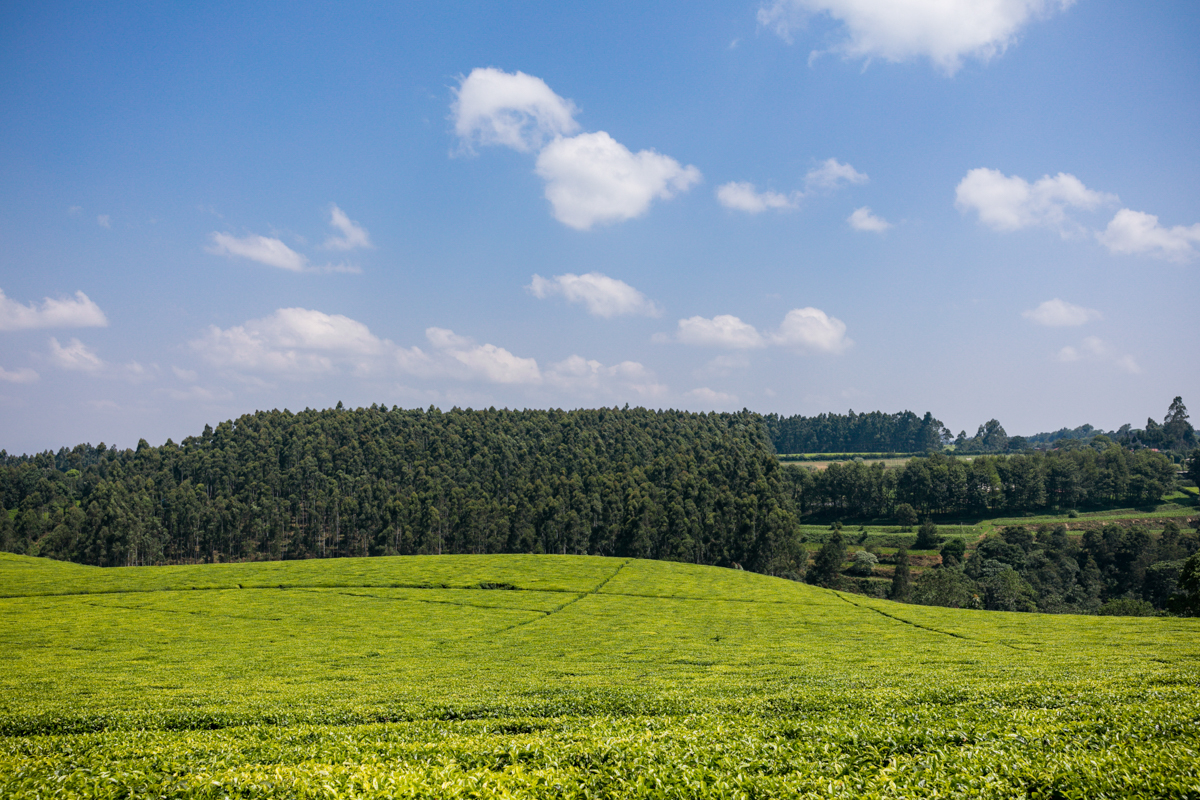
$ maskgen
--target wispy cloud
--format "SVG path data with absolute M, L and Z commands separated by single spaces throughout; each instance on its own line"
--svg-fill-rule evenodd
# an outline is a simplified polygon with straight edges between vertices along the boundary
M 95 374 L 104 369 L 106 365 L 93 350 L 84 345 L 78 338 L 71 338 L 65 346 L 60 344 L 56 338 L 51 337 L 49 341 L 50 349 L 50 359 L 55 365 L 63 369 Z
M 803 194 L 797 191 L 787 195 L 772 191 L 758 191 L 753 183 L 742 181 L 723 184 L 716 191 L 716 195 L 721 205 L 727 208 L 753 214 L 761 213 L 770 209 L 785 210 L 796 208 Z
M 722 206 L 747 213 L 756 214 L 769 210 L 795 210 L 804 198 L 821 192 L 836 190 L 852 184 L 860 184 L 868 181 L 868 176 L 848 164 L 840 162 L 835 158 L 829 158 L 806 174 L 804 191 L 797 190 L 786 194 L 768 190 L 760 192 L 752 182 L 734 181 L 723 184 L 716 189 L 716 196 Z
M 867 183 L 869 179 L 867 175 L 858 171 L 852 166 L 846 163 L 839 162 L 836 158 L 829 158 L 807 173 L 805 181 L 807 191 L 821 190 L 833 190 L 848 185 Z
M 326 249 L 346 251 L 361 248 L 369 248 L 373 247 L 366 229 L 351 219 L 334 203 L 331 207 L 331 216 L 330 225 L 339 231 L 340 235 L 331 235 L 322 246 Z
M 110 215 L 106 214 L 101 214 L 97 216 L 97 221 L 98 225 L 106 229 L 111 229 L 111 219 Z
M 535 274 L 527 289 L 537 298 L 542 299 L 559 295 L 571 303 L 582 303 L 590 315 L 608 318 L 626 315 L 636 315 L 656 317 L 661 315 L 661 309 L 642 293 L 625 282 L 597 272 L 580 275 L 569 273 L 547 279 Z
M 293 250 L 279 239 L 257 235 L 237 237 L 227 233 L 214 232 L 209 235 L 212 243 L 207 249 L 210 254 L 236 258 L 242 258 L 266 265 L 294 272 L 304 272 L 308 266 L 308 258 Z
M 1068 345 L 1061 348 L 1055 355 L 1056 360 L 1064 363 L 1079 362 L 1107 363 L 1115 366 L 1122 370 L 1131 374 L 1141 374 L 1141 369 L 1134 357 L 1128 354 L 1117 355 L 1110 346 L 1098 337 L 1090 336 L 1084 338 L 1078 346 Z
M 40 306 L 33 304 L 25 305 L 9 298 L 0 289 L 0 331 L 65 327 L 104 327 L 108 325 L 107 318 L 100 308 L 81 291 L 77 291 L 73 299 L 57 299 L 45 298 Z
M 1082 325 L 1092 320 L 1102 319 L 1102 315 L 1099 311 L 1083 307 L 1055 298 L 1044 302 L 1034 309 L 1022 312 L 1022 316 L 1040 325 L 1055 327 L 1072 326 Z
M 846 325 L 840 320 L 812 307 L 789 310 L 776 332 L 763 333 L 734 315 L 718 315 L 710 319 L 696 316 L 678 321 L 674 340 L 684 344 L 735 350 L 755 349 L 773 345 L 800 351 L 834 354 L 840 354 L 852 346 L 854 342 L 846 336 Z M 659 335 L 658 340 L 666 338 Z
M 892 224 L 872 213 L 869 207 L 864 206 L 857 209 L 848 217 L 847 222 L 857 231 L 882 233 L 891 228 Z
M 21 368 L 14 370 L 7 370 L 0 366 L 0 381 L 19 384 L 26 384 L 36 382 L 40 377 L 37 372 L 30 368 Z

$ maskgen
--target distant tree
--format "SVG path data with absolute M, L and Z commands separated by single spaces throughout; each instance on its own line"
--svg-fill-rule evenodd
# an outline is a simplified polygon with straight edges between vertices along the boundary
M 1035 591 L 1016 571 L 1007 567 L 995 571 L 988 577 L 981 581 L 980 585 L 984 607 L 988 610 L 1031 612 L 1037 611 Z
M 1167 448 L 1180 449 L 1195 440 L 1195 433 L 1188 421 L 1189 417 L 1185 406 L 1180 396 L 1176 396 L 1170 406 L 1162 427 L 1163 442 Z
M 942 565 L 946 567 L 952 567 L 961 564 L 964 560 L 966 548 L 964 541 L 960 538 L 954 538 L 947 541 L 941 550 Z
M 1198 486 L 1200 486 L 1200 446 L 1192 450 L 1189 460 L 1186 474 L 1189 479 Z
M 908 551 L 902 547 L 895 553 L 895 568 L 889 598 L 896 601 L 907 601 L 910 591 L 910 569 Z
M 936 549 L 939 544 L 943 541 L 943 537 L 939 534 L 936 526 L 928 516 L 919 528 L 914 547 L 915 550 L 929 550 Z
M 1174 612 L 1183 616 L 1195 617 L 1200 616 L 1200 551 L 1190 557 L 1185 563 L 1179 577 L 1175 593 L 1170 600 L 1169 608 Z
M 846 544 L 840 531 L 835 530 L 816 555 L 812 566 L 808 571 L 809 582 L 826 586 L 836 583 L 846 556 Z
M 914 603 L 955 608 L 968 608 L 977 607 L 978 599 L 978 589 L 974 581 L 967 577 L 960 569 L 946 568 L 947 569 L 926 570 L 919 575 L 913 583 L 910 599 Z
M 874 567 L 877 563 L 877 559 L 875 555 L 865 550 L 861 550 L 855 553 L 850 570 L 851 574 L 864 577 L 871 575 Z
M 918 520 L 918 516 L 914 508 L 908 503 L 901 503 L 895 507 L 895 519 L 899 522 L 902 531 L 910 531 L 912 527 Z

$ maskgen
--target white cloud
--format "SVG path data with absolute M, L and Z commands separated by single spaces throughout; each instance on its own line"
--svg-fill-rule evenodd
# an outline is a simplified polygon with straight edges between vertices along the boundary
M 111 220 L 110 215 L 105 214 L 97 215 L 97 223 L 102 227 L 109 229 L 111 228 Z
M 1032 21 L 1071 6 L 1074 0 L 775 0 L 771 5 L 761 7 L 757 14 L 760 25 L 771 29 L 790 43 L 792 31 L 802 28 L 810 15 L 827 15 L 843 25 L 847 36 L 831 49 L 849 58 L 882 58 L 893 63 L 924 57 L 948 74 L 954 74 L 968 57 L 986 61 L 1003 52 L 1016 41 L 1019 31 Z
M 51 361 L 60 368 L 73 371 L 79 371 L 94 374 L 98 373 L 105 369 L 106 365 L 93 351 L 76 338 L 70 339 L 66 346 L 61 345 L 55 337 L 49 339 Z
M 572 102 L 557 95 L 539 78 L 518 72 L 510 74 L 494 68 L 477 68 L 461 81 L 451 108 L 457 135 L 468 150 L 473 143 L 485 145 L 503 145 L 524 152 L 534 152 L 550 139 L 575 133 L 579 127 L 574 118 L 577 108 Z
M 748 182 L 729 182 L 718 187 L 715 194 L 723 207 L 755 214 L 771 209 L 796 209 L 801 194 L 793 193 L 791 197 L 772 191 L 758 192 L 753 184 Z
M 718 408 L 727 408 L 735 406 L 738 402 L 737 396 L 732 394 L 713 390 L 707 387 L 700 387 L 686 392 L 685 396 L 697 401 L 705 407 Z
M 536 298 L 543 299 L 558 294 L 571 303 L 583 303 L 591 315 L 607 318 L 624 315 L 660 316 L 661 311 L 656 304 L 629 284 L 597 272 L 580 275 L 568 273 L 547 279 L 535 274 L 527 288 Z
M 787 313 L 777 333 L 772 336 L 772 341 L 777 345 L 810 351 L 834 354 L 842 353 L 854 343 L 845 336 L 846 325 L 840 320 L 812 307 L 793 309 Z
M 1076 361 L 1080 359 L 1080 354 L 1076 348 L 1068 345 L 1059 350 L 1056 357 L 1060 361 L 1066 363 Z
M 297 377 L 334 372 L 341 364 L 365 371 L 383 355 L 389 344 L 373 335 L 365 325 L 342 315 L 328 315 L 318 311 L 300 308 L 283 308 L 262 319 L 256 319 L 224 330 L 212 325 L 205 335 L 191 343 L 191 348 L 214 366 L 240 371 L 265 372 Z
M 1022 316 L 1040 325 L 1055 327 L 1078 326 L 1092 320 L 1102 319 L 1102 315 L 1099 311 L 1083 307 L 1055 298 L 1040 304 L 1037 308 L 1022 312 Z
M 1089 210 L 1117 201 L 1116 195 L 1089 190 L 1073 175 L 1060 173 L 1053 177 L 1046 175 L 1032 184 L 1018 176 L 1005 177 L 1000 171 L 986 168 L 977 168 L 969 171 L 956 188 L 956 207 L 963 211 L 976 210 L 982 223 L 998 231 L 1013 231 L 1032 226 L 1040 226 L 1059 231 L 1064 236 L 1082 229 L 1067 216 L 1067 208 Z
M 176 377 L 182 380 L 190 382 L 195 382 L 198 378 L 196 371 L 184 369 L 177 366 L 172 366 L 172 370 Z
M 711 319 L 696 316 L 678 321 L 676 336 L 677 340 L 685 344 L 733 349 L 745 349 L 763 347 L 767 343 L 759 332 L 751 325 L 732 315 L 718 315 Z
M 854 344 L 846 335 L 846 324 L 816 308 L 808 307 L 789 311 L 776 332 L 764 336 L 753 326 L 732 315 L 719 315 L 711 319 L 696 316 L 678 321 L 675 340 L 685 344 L 743 350 L 763 347 L 769 344 L 800 350 L 834 354 L 843 352 Z M 666 339 L 660 335 L 659 342 Z
M 384 374 L 397 371 L 427 378 L 442 377 L 498 383 L 540 383 L 541 377 L 535 359 L 517 357 L 505 349 L 490 344 L 476 345 L 473 341 L 442 328 L 428 328 L 425 333 L 431 349 L 427 352 L 418 347 L 404 348 L 374 335 L 364 324 L 350 318 L 302 308 L 284 308 L 268 316 L 225 329 L 211 326 L 206 334 L 190 343 L 191 348 L 210 364 L 235 373 L 264 373 L 290 379 L 304 379 L 348 371 L 357 376 Z
M 658 397 L 667 393 L 667 387 L 657 381 L 653 373 L 639 362 L 625 361 L 612 366 L 606 366 L 595 360 L 588 360 L 576 354 L 563 361 L 551 365 L 546 374 L 546 381 L 549 385 L 574 393 L 593 395 L 635 395 L 640 398 Z
M 881 233 L 891 228 L 892 224 L 872 213 L 869 207 L 864 206 L 857 209 L 848 217 L 847 221 L 854 229 L 860 231 Z
M 427 339 L 439 354 L 449 358 L 466 370 L 460 377 L 504 384 L 536 384 L 541 382 L 541 375 L 535 359 L 518 357 L 506 349 L 490 344 L 476 345 L 468 338 L 459 336 L 447 329 L 432 327 L 426 330 Z M 455 373 L 463 370 L 450 370 Z
M 340 232 L 341 236 L 333 235 L 329 236 L 323 245 L 324 249 L 341 250 L 350 250 L 358 248 L 372 248 L 372 244 L 367 231 L 359 224 L 349 219 L 347 215 L 334 203 L 331 207 L 331 216 L 330 225 Z
M 848 184 L 859 184 L 866 183 L 869 179 L 867 175 L 858 171 L 849 164 L 838 162 L 836 158 L 829 158 L 819 166 L 809 171 L 806 176 L 806 189 L 810 191 L 817 189 L 834 190 Z
M 1111 252 L 1122 254 L 1145 254 L 1170 260 L 1183 261 L 1195 255 L 1193 244 L 1200 243 L 1200 223 L 1189 226 L 1176 226 L 1169 228 L 1162 226 L 1155 215 L 1123 208 L 1118 211 L 1103 232 L 1097 233 L 1098 240 Z
M 24 305 L 6 297 L 0 289 L 0 331 L 61 327 L 106 327 L 108 322 L 102 310 L 81 291 L 76 292 L 74 299 L 58 299 L 44 298 L 40 307 L 33 304 Z
M 30 368 L 22 368 L 10 371 L 0 367 L 0 381 L 21 384 L 36 382 L 39 378 L 38 373 Z
M 251 235 L 239 238 L 226 233 L 213 232 L 209 235 L 213 243 L 206 249 L 210 254 L 244 258 L 266 265 L 296 272 L 302 272 L 307 269 L 308 259 L 303 255 L 294 251 L 279 239 L 257 235 Z
M 542 150 L 537 159 L 536 172 L 546 183 L 545 196 L 551 203 L 554 217 L 570 227 L 585 231 L 597 223 L 621 221 L 641 216 L 655 199 L 669 199 L 677 193 L 686 191 L 701 180 L 701 173 L 693 166 L 683 167 L 674 159 L 651 150 L 643 150 L 634 154 L 604 131 L 556 139 Z

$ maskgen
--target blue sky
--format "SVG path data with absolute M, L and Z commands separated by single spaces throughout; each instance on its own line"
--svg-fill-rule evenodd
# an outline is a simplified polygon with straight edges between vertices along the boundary
M 22 453 L 81 442 L 159 443 L 256 409 L 370 405 L 569 408 L 620 405 L 793 413 L 930 410 L 956 432 L 997 417 L 1013 435 L 1089 423 L 1108 428 L 1162 416 L 1175 394 L 1200 404 L 1200 322 L 1200 6 L 1187 2 L 1132 4 L 1093 0 L 763 0 L 743 3 L 248 4 L 9 4 L 0 14 L 0 449 Z

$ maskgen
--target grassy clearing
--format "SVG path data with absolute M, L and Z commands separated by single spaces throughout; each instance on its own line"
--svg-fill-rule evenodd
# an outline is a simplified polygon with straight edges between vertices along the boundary
M 874 797 L 1127 797 L 1200 797 L 1200 620 L 1080 617 L 960 611 L 894 604 L 733 570 L 648 561 L 560 556 L 449 556 L 103 570 L 0 554 L 0 796 L 7 797 Z

